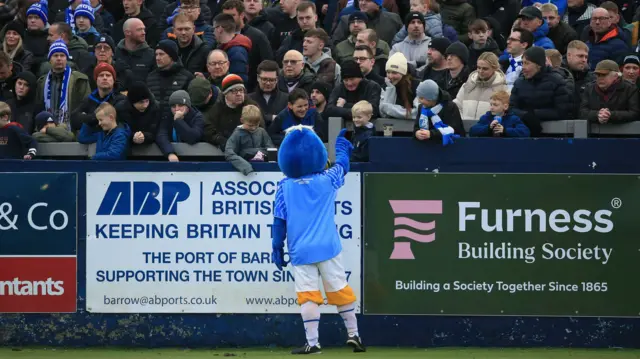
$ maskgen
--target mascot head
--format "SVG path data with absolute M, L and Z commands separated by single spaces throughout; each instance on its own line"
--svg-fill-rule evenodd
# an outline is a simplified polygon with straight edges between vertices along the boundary
M 280 168 L 285 175 L 290 178 L 298 178 L 315 173 L 323 172 L 327 164 L 328 156 L 326 148 L 322 141 L 311 126 L 298 125 L 290 127 L 286 131 L 285 136 L 278 152 L 278 163 Z

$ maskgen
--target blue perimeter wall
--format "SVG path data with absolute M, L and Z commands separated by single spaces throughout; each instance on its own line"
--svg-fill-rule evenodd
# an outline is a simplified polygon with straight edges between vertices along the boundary
M 215 314 L 179 315 L 133 314 L 121 315 L 90 314 L 85 311 L 85 246 L 86 226 L 85 171 L 195 171 L 212 172 L 233 170 L 228 163 L 210 163 L 118 162 L 106 163 L 66 161 L 2 161 L 0 172 L 78 172 L 78 237 L 78 312 L 74 314 L 0 314 L 0 345 L 9 346 L 33 345 L 56 346 L 205 347 L 266 346 L 296 346 L 304 343 L 304 329 L 299 315 L 219 315 Z M 536 173 L 611 173 L 640 174 L 640 140 L 630 139 L 463 139 L 448 147 L 401 138 L 373 138 L 370 145 L 371 163 L 352 165 L 352 171 L 369 172 L 433 172 Z M 363 316 L 359 317 L 360 332 L 366 344 L 380 346 L 481 346 L 504 347 L 542 346 L 549 347 L 640 347 L 640 319 L 592 318 L 413 316 Z M 346 334 L 341 318 L 337 315 L 324 315 L 320 329 L 321 339 L 324 346 L 343 345 Z M 256 164 L 258 171 L 277 171 L 277 164 Z M 637 273 L 629 273 L 631 286 L 637 284 Z M 11 185 L 4 183 L 3 187 L 6 191 Z

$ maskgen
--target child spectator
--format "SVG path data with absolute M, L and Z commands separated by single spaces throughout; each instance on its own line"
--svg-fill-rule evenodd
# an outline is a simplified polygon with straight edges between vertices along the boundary
M 62 124 L 56 124 L 53 114 L 43 111 L 38 114 L 35 118 L 35 128 L 36 132 L 32 134 L 36 141 L 41 143 L 62 142 L 75 142 L 75 137 L 73 133 L 67 130 L 66 125 Z
M 94 26 L 95 18 L 94 11 L 91 5 L 83 3 L 76 8 L 74 15 L 74 19 L 76 31 L 76 35 L 85 40 L 88 45 L 88 51 L 93 54 L 94 51 L 94 46 L 99 42 L 100 34 Z
M 502 90 L 493 93 L 490 99 L 490 111 L 483 115 L 476 124 L 472 126 L 469 132 L 471 137 L 530 137 L 530 132 L 527 126 L 521 121 L 519 117 L 514 114 L 509 112 L 509 102 L 510 94 L 506 91 Z
M 417 94 L 420 104 L 414 126 L 414 135 L 417 140 L 434 140 L 441 141 L 445 146 L 452 143 L 457 138 L 465 135 L 463 124 L 458 107 L 453 102 L 449 93 L 439 88 L 437 84 L 432 80 L 425 80 L 417 87 Z
M 116 120 L 116 111 L 114 107 L 107 102 L 103 102 L 96 110 L 96 116 L 100 130 L 95 130 L 86 123 L 83 124 L 78 135 L 78 142 L 85 144 L 96 143 L 96 153 L 90 158 L 94 160 L 126 160 L 131 133 L 129 126 L 125 123 L 118 123 Z
M 289 94 L 288 101 L 288 107 L 279 113 L 269 127 L 268 132 L 274 143 L 279 146 L 284 137 L 285 130 L 293 126 L 303 124 L 301 125 L 313 126 L 314 130 L 326 144 L 327 140 L 326 135 L 327 131 L 327 127 L 322 117 L 317 111 L 315 107 L 310 108 L 309 103 L 309 98 L 307 92 L 302 89 L 295 89 Z
M 133 145 L 145 145 L 154 143 L 155 141 L 158 124 L 158 120 L 160 117 L 158 105 L 145 83 L 138 81 L 129 86 L 126 100 L 121 102 L 116 105 L 117 115 L 118 121 L 125 123 L 129 126 L 132 134 L 131 141 Z
M 480 55 L 485 52 L 491 52 L 500 57 L 500 52 L 498 44 L 494 39 L 490 37 L 489 27 L 486 21 L 481 19 L 475 19 L 469 26 L 469 37 L 472 41 L 468 48 L 469 48 L 468 66 L 470 71 L 474 71 L 477 65 L 477 61 Z
M 9 105 L 4 102 L 0 102 L 0 159 L 22 159 L 29 160 L 36 156 L 37 148 L 37 142 L 22 127 L 18 122 L 11 122 L 11 109 Z
M 354 125 L 354 132 L 352 138 L 352 143 L 354 147 L 352 151 L 351 160 L 353 162 L 368 162 L 369 160 L 368 142 L 369 138 L 375 135 L 375 127 L 370 121 L 373 114 L 373 107 L 368 101 L 358 101 L 352 108 L 352 114 Z
M 265 162 L 267 158 L 267 149 L 275 147 L 266 130 L 260 126 L 262 118 L 262 114 L 259 108 L 254 105 L 248 105 L 242 108 L 241 122 L 242 124 L 236 128 L 226 143 L 225 152 L 225 159 L 233 165 L 237 170 L 245 175 L 251 174 L 254 170 L 250 162 Z

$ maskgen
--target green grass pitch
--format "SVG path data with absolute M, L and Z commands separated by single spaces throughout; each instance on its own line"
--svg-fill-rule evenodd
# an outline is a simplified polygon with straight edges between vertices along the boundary
M 610 349 L 469 349 L 444 348 L 430 349 L 384 348 L 369 348 L 367 353 L 353 353 L 347 348 L 324 348 L 320 357 L 337 359 L 386 358 L 465 359 L 561 359 L 569 358 L 574 359 L 587 359 L 604 358 L 623 359 L 640 358 L 640 350 Z M 125 349 L 34 349 L 0 348 L 0 358 L 7 359 L 48 359 L 52 358 L 79 359 L 185 359 L 246 358 L 267 359 L 286 358 L 294 358 L 287 349 L 228 349 L 206 350 L 170 349 L 129 350 Z

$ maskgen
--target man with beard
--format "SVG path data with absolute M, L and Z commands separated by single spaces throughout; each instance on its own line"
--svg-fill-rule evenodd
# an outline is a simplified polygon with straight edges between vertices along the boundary
M 572 112 L 573 116 L 578 116 L 582 94 L 588 84 L 596 80 L 594 73 L 590 70 L 588 62 L 589 52 L 588 46 L 580 40 L 574 40 L 568 44 L 566 58 L 563 60 L 562 67 L 570 71 L 574 80 L 575 86 L 572 92 L 574 106 Z
M 97 43 L 94 48 L 95 52 L 95 63 L 88 69 L 89 73 L 93 73 L 96 67 L 101 63 L 106 63 L 114 67 L 117 74 L 115 88 L 117 92 L 125 92 L 130 84 L 132 83 L 134 76 L 128 65 L 122 61 L 118 61 L 114 60 L 115 45 L 112 39 L 107 35 L 101 35 Z M 97 87 L 96 82 L 92 76 L 90 79 L 91 90 L 95 90 Z
M 154 50 L 150 48 L 145 39 L 145 25 L 140 19 L 134 18 L 126 20 L 123 26 L 124 38 L 117 45 L 115 58 L 123 62 L 131 69 L 133 76 L 133 80 L 145 82 L 149 74 L 153 69 L 155 65 L 155 59 Z
M 144 25 L 146 33 L 146 40 L 149 44 L 149 46 L 154 46 L 159 40 L 160 35 L 158 25 L 155 17 L 147 8 L 143 6 L 144 0 L 123 0 L 123 5 L 125 12 L 125 16 L 113 26 L 113 31 L 112 36 L 115 42 L 117 43 L 124 39 L 126 34 L 125 35 L 124 24 L 130 19 L 139 19 Z
M 250 99 L 257 103 L 262 112 L 265 124 L 268 127 L 279 112 L 280 113 L 287 105 L 287 93 L 277 89 L 279 67 L 275 61 L 266 60 L 261 63 L 257 69 L 258 88 L 252 93 L 248 95 Z

